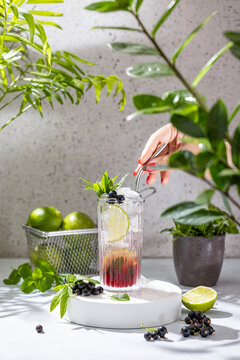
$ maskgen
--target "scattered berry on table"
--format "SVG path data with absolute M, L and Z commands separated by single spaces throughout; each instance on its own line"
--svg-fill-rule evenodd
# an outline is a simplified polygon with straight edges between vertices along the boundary
M 181 334 L 185 337 L 189 337 L 191 334 L 190 328 L 186 326 L 184 326 L 181 330 Z
M 185 320 L 184 318 L 186 324 L 192 324 L 192 319 L 188 316 L 186 318 L 185 316 Z
M 108 197 L 111 198 L 116 198 L 117 196 L 117 192 L 114 190 L 112 190 L 108 193 Z
M 151 334 L 151 336 L 153 340 L 157 340 L 159 336 L 158 331 L 153 331 Z
M 168 332 L 166 327 L 162 326 L 160 327 L 159 327 L 157 331 L 159 336 L 161 337 L 165 337 L 165 336 Z
M 151 333 L 150 332 L 146 332 L 144 335 L 144 337 L 146 341 L 150 341 L 152 337 Z
M 123 202 L 125 199 L 126 198 L 122 195 L 117 195 L 116 200 L 117 198 L 118 203 L 123 203 Z
M 36 327 L 36 331 L 39 333 L 44 333 L 42 325 L 37 325 Z
M 212 333 L 215 332 L 214 328 L 210 325 L 206 327 L 209 331 L 209 335 L 210 335 L 214 334 Z
M 100 292 L 100 294 L 103 293 L 103 288 L 100 286 L 97 287 L 97 288 Z
M 207 337 L 209 334 L 209 329 L 206 327 L 205 327 L 201 329 L 200 333 L 202 337 Z
M 207 326 L 211 324 L 211 319 L 207 317 L 204 319 L 204 324 Z

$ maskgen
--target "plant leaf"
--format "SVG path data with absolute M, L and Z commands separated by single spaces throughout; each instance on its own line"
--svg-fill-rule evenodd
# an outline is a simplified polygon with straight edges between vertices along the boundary
M 21 264 L 18 268 L 18 273 L 24 280 L 27 277 L 32 276 L 32 269 L 29 263 L 24 263 L 26 264 Z
M 208 190 L 204 190 L 201 194 L 199 194 L 195 201 L 195 203 L 200 204 L 206 204 L 208 205 L 210 203 L 213 196 L 215 192 L 215 190 L 213 189 L 206 189 Z
M 231 207 L 227 197 L 226 198 L 225 194 L 221 194 L 223 202 L 227 210 L 231 215 L 232 212 Z
M 118 30 L 129 31 L 140 32 L 142 33 L 143 31 L 141 29 L 135 28 L 124 27 L 122 26 L 123 27 L 111 26 L 95 26 L 90 29 L 92 30 L 99 29 L 104 30 L 108 29 L 113 30 Z
M 227 110 L 225 105 L 222 100 L 218 100 L 211 109 L 207 122 L 207 131 L 209 139 L 214 147 L 216 148 L 217 145 L 219 141 L 224 139 L 226 134 L 228 125 L 227 120 Z
M 240 32 L 227 31 L 223 34 L 225 34 L 225 36 L 233 42 L 233 45 L 230 50 L 231 50 L 232 54 L 239 59 L 240 59 Z
M 240 123 L 239 123 L 234 133 L 232 141 L 232 158 L 234 165 L 236 165 L 239 170 L 240 168 Z
M 172 0 L 170 4 L 168 6 L 166 11 L 161 17 L 157 23 L 154 27 L 152 33 L 152 35 L 154 38 L 158 30 L 166 20 L 168 17 L 172 12 L 179 2 L 181 0 Z
M 120 0 L 118 1 L 103 1 L 91 4 L 84 8 L 86 9 L 86 10 L 102 12 L 111 12 L 116 11 L 123 10 L 127 11 L 130 5 L 128 0 Z
M 110 299 L 120 301 L 130 301 L 130 298 L 128 294 L 126 293 L 120 294 L 122 293 L 117 293 L 119 294 L 114 294 L 110 296 Z
M 177 219 L 181 217 L 186 216 L 195 212 L 200 209 L 201 209 L 206 205 L 204 204 L 199 204 L 195 202 L 182 202 L 171 207 L 164 211 L 161 216 L 168 219 Z
M 35 282 L 36 287 L 39 291 L 43 293 L 52 288 L 53 280 L 53 278 L 51 277 L 44 277 L 36 281 Z
M 55 296 L 53 298 L 50 305 L 50 312 L 52 312 L 57 306 L 60 302 L 63 291 L 63 289 L 62 289 L 60 290 L 59 290 Z
M 177 222 L 181 224 L 192 225 L 201 225 L 206 224 L 214 220 L 218 219 L 222 219 L 224 215 L 219 211 L 215 211 L 204 209 L 200 209 L 200 210 L 185 216 L 177 218 Z
M 178 48 L 175 52 L 172 58 L 172 62 L 175 63 L 176 60 L 182 51 L 191 41 L 196 35 L 201 28 L 207 23 L 211 20 L 211 19 L 216 13 L 217 12 L 213 12 L 212 14 L 205 19 L 191 32 L 187 38 Z
M 204 132 L 203 131 L 199 125 L 195 123 L 190 119 L 186 117 L 174 114 L 174 115 L 171 116 L 171 123 L 179 130 L 185 134 L 189 135 L 189 136 L 197 138 L 201 138 L 205 136 Z
M 35 289 L 35 285 L 33 280 L 32 277 L 28 277 L 26 278 L 25 278 L 20 287 L 20 288 L 24 293 L 28 294 L 34 291 Z
M 69 286 L 64 288 L 63 287 L 60 303 L 60 317 L 62 318 L 66 312 L 68 304 L 70 297 L 70 291 Z
M 144 0 L 137 0 L 135 7 L 136 14 L 138 14 L 140 8 Z
M 231 122 L 237 114 L 239 112 L 240 108 L 240 100 L 230 116 L 228 120 L 228 124 L 232 123 Z
M 233 43 L 231 42 L 230 42 L 217 52 L 205 65 L 199 73 L 195 78 L 192 84 L 193 87 L 196 87 L 200 81 L 206 74 L 211 68 L 214 64 L 226 51 L 232 47 Z
M 32 273 L 32 279 L 35 281 L 40 280 L 43 276 L 42 272 L 39 268 L 35 268 Z
M 165 101 L 163 100 L 159 97 L 153 95 L 145 94 L 139 94 L 133 96 L 133 103 L 137 110 L 143 110 L 141 109 L 151 108 L 160 107 L 163 105 L 165 105 Z
M 154 62 L 150 63 L 146 63 L 135 65 L 126 69 L 128 70 L 126 70 L 128 76 L 139 78 L 156 78 L 168 76 L 172 76 L 175 74 L 174 73 L 167 64 L 157 62 Z
M 139 44 L 135 43 L 134 43 L 114 42 L 113 43 L 109 43 L 108 46 L 113 50 L 122 53 L 132 55 L 159 55 L 159 53 L 155 48 Z

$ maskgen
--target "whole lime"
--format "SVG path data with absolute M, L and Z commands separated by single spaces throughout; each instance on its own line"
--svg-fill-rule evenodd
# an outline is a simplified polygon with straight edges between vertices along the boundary
M 59 270 L 65 263 L 66 262 L 64 250 L 58 247 L 58 246 L 54 244 L 42 243 L 44 244 L 40 244 L 34 248 L 33 252 L 30 255 L 30 259 L 35 266 L 37 266 L 37 262 L 39 258 L 46 260 L 54 266 L 56 270 Z
M 91 218 L 87 215 L 81 212 L 73 212 L 69 214 L 64 218 L 62 226 L 62 230 L 67 230 L 84 229 L 93 228 L 96 226 L 95 225 Z
M 61 225 L 62 221 L 62 216 L 61 212 L 57 209 L 53 207 L 39 207 L 32 211 L 27 221 L 27 225 L 42 231 L 49 232 L 54 231 L 58 231 Z

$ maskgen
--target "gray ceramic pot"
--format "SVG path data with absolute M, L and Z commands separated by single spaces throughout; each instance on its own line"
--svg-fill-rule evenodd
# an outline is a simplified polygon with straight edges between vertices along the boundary
M 214 236 L 213 238 L 195 237 L 178 237 L 173 243 L 173 254 L 175 269 L 178 279 L 180 284 L 193 287 L 202 285 L 205 286 L 211 286 L 215 285 L 219 277 L 223 262 L 225 243 L 225 234 L 220 236 Z

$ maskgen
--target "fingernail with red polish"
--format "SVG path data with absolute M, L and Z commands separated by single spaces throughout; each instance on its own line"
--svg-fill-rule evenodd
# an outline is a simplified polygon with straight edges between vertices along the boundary
M 149 175 L 146 180 L 146 184 L 148 184 L 149 179 Z
M 141 164 L 141 158 L 139 158 L 137 162 L 139 164 Z
M 156 166 L 158 164 L 154 162 L 151 163 L 149 163 L 148 166 Z
M 134 171 L 133 174 L 133 176 L 136 176 L 136 171 Z

